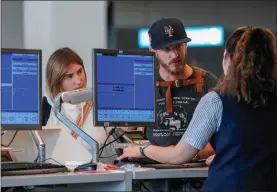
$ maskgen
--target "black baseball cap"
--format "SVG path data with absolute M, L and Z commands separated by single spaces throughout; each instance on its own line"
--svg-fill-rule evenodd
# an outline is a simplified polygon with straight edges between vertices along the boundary
M 188 37 L 183 24 L 179 19 L 175 18 L 163 18 L 153 23 L 148 32 L 151 47 L 155 50 L 157 50 L 176 45 L 183 43 L 186 43 L 191 41 L 192 40 Z

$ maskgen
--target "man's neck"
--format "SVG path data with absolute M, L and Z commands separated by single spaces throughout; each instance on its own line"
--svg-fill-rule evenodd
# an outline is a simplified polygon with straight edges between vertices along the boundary
M 174 75 L 170 73 L 162 67 L 159 68 L 159 73 L 162 79 L 166 81 L 173 81 L 179 79 L 186 79 L 192 75 L 193 71 L 192 67 L 191 67 L 187 64 L 185 64 L 183 72 L 177 75 Z

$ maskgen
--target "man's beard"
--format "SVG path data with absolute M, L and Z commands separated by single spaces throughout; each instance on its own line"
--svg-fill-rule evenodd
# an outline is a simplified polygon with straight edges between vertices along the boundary
M 173 64 L 175 65 L 172 67 L 171 65 L 174 65 L 172 64 L 170 65 L 170 64 L 168 65 L 162 62 L 159 62 L 162 67 L 169 73 L 173 75 L 179 75 L 183 73 L 184 72 L 184 68 L 186 61 L 185 63 L 185 59 L 180 59 L 178 62 L 178 64 Z

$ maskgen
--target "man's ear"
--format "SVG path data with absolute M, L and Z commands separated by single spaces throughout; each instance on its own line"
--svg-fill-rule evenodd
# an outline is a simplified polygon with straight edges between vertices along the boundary
M 184 43 L 183 45 L 185 48 L 186 51 L 187 49 L 187 43 Z

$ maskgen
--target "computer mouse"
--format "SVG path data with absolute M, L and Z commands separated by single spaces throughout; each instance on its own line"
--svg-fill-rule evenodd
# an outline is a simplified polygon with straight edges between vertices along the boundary
M 74 169 L 75 172 L 82 171 L 87 171 L 96 170 L 97 168 L 97 164 L 95 163 L 88 163 L 80 165 Z

